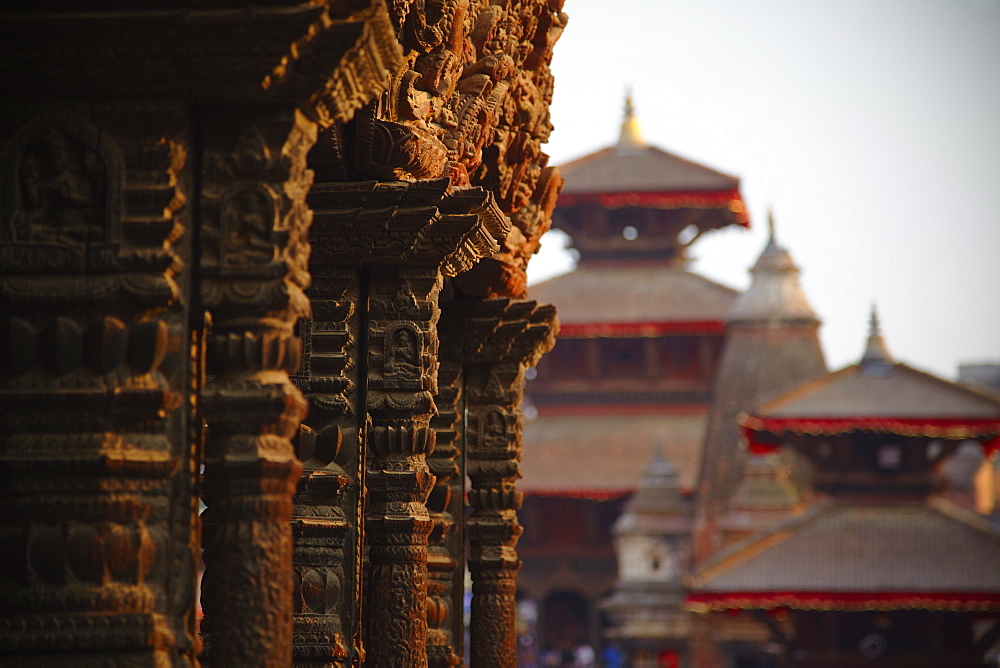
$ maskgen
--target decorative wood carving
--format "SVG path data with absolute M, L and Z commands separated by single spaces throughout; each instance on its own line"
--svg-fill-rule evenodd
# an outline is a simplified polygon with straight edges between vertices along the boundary
M 358 409 L 357 346 L 359 331 L 358 305 L 360 267 L 354 266 L 315 264 L 311 267 L 314 277 L 309 293 L 312 300 L 313 317 L 299 321 L 305 347 L 302 366 L 294 381 L 306 394 L 310 410 L 299 444 L 305 470 L 299 484 L 293 515 L 295 581 L 294 656 L 296 665 L 325 665 L 335 662 L 356 662 L 362 657 L 360 643 L 360 598 L 358 584 L 361 566 L 360 533 L 362 505 L 361 439 L 364 411 Z
M 15 131 L 0 135 L 0 190 L 3 194 L 0 241 L 0 537 L 5 545 L 0 574 L 0 649 L 6 665 L 52 665 L 67 655 L 91 664 L 182 665 L 194 659 L 193 606 L 195 543 L 191 465 L 194 460 L 182 399 L 191 376 L 183 355 L 187 350 L 186 310 L 178 296 L 186 278 L 179 258 L 187 253 L 186 219 L 178 213 L 185 200 L 182 113 L 166 104 L 155 110 L 121 101 L 78 108 L 66 104 L 55 117 L 30 104 L 0 109 L 0 126 Z
M 372 424 L 368 431 L 368 451 L 366 531 L 369 549 L 368 589 L 370 613 L 366 644 L 370 663 L 377 666 L 426 666 L 427 614 L 427 539 L 432 526 L 424 504 L 434 482 L 425 458 L 434 448 L 435 438 L 429 423 L 434 407 L 432 396 L 436 388 L 437 340 L 435 328 L 438 312 L 436 301 L 441 279 L 437 267 L 396 267 L 373 271 L 368 335 L 370 343 L 367 406 Z
M 202 209 L 201 300 L 211 319 L 206 368 L 211 379 L 200 397 L 208 427 L 205 450 L 203 537 L 205 570 L 203 581 L 203 657 L 209 662 L 245 665 L 284 665 L 292 651 L 292 540 L 290 524 L 293 491 L 301 468 L 290 443 L 307 408 L 301 394 L 291 383 L 287 374 L 299 368 L 299 342 L 293 330 L 297 318 L 309 314 L 309 305 L 303 291 L 309 279 L 306 269 L 310 215 L 305 200 L 312 174 L 305 167 L 306 155 L 315 140 L 315 127 L 298 112 L 262 112 L 235 127 L 218 113 L 219 123 L 206 126 L 201 198 Z
M 560 0 L 531 0 L 511 7 L 478 0 L 353 0 L 163 11 L 97 3 L 85 13 L 41 9 L 0 18 L 0 82 L 25 96 L 0 105 L 0 262 L 0 535 L 15 547 L 0 568 L 0 653 L 20 664 L 196 665 L 268 665 L 459 665 L 462 652 L 461 616 L 464 359 L 439 360 L 438 322 L 442 288 L 480 295 L 522 294 L 524 263 L 546 227 L 560 180 L 538 148 L 547 136 L 551 47 L 565 22 Z M 198 492 L 205 497 L 202 648 L 194 620 Z M 366 534 L 370 566 L 363 573 Z
M 363 653 L 372 665 L 424 665 L 427 660 L 428 613 L 435 620 L 438 608 L 427 609 L 427 538 L 433 527 L 425 503 L 434 481 L 426 460 L 436 441 L 431 426 L 438 369 L 437 302 L 443 276 L 462 272 L 478 259 L 495 252 L 510 226 L 487 192 L 477 188 L 450 189 L 447 179 L 412 182 L 325 182 L 314 185 L 309 200 L 316 213 L 310 238 L 314 251 L 311 264 L 317 280 L 311 291 L 315 304 L 328 305 L 329 320 L 321 328 L 337 335 L 325 339 L 319 335 L 317 315 L 313 318 L 308 361 L 309 401 L 319 412 L 308 420 L 317 433 L 338 426 L 346 444 L 337 460 L 349 473 L 360 458 L 368 459 L 366 529 L 369 552 L 365 613 L 370 632 Z M 320 174 L 337 173 L 337 138 L 331 133 L 313 155 Z M 335 370 L 338 378 L 319 379 L 317 362 Z M 341 506 L 348 519 L 361 508 L 358 496 L 351 507 Z M 346 443 L 361 431 L 367 435 L 360 443 Z M 369 371 L 359 379 L 352 362 Z M 347 487 L 359 484 L 360 472 Z M 344 621 L 351 615 L 345 610 L 339 613 Z M 350 344 L 357 331 L 357 347 Z
M 348 171 L 356 177 L 386 180 L 448 177 L 453 186 L 479 185 L 494 193 L 501 212 L 510 217 L 514 224 L 497 253 L 480 263 L 457 284 L 468 295 L 524 297 L 526 289 L 524 269 L 548 225 L 562 181 L 540 148 L 551 131 L 548 110 L 552 92 L 552 77 L 549 67 L 552 49 L 567 21 L 560 0 L 504 5 L 482 0 L 418 0 L 391 3 L 390 12 L 406 58 L 392 74 L 388 92 L 376 103 L 362 110 L 348 130 L 351 155 L 346 157 Z
M 498 214 L 489 194 L 477 188 L 447 190 L 447 180 L 410 183 L 395 212 L 390 234 L 377 240 L 371 254 L 367 407 L 372 425 L 369 430 L 367 486 L 369 493 L 366 530 L 369 547 L 369 613 L 368 658 L 372 665 L 427 665 L 428 613 L 437 628 L 437 597 L 428 612 L 428 537 L 434 527 L 425 504 L 435 481 L 425 458 L 435 450 L 436 434 L 429 422 L 436 411 L 433 396 L 437 393 L 439 293 L 444 276 L 454 276 L 485 255 L 494 252 L 507 230 L 507 220 Z
M 464 429 L 464 400 L 462 366 L 458 356 L 449 354 L 449 348 L 454 350 L 455 332 L 445 332 L 445 318 L 443 314 L 439 328 L 443 345 L 438 377 L 438 392 L 434 398 L 439 414 L 430 420 L 436 434 L 436 445 L 426 461 L 436 480 L 427 503 L 433 527 L 429 539 L 428 561 L 429 579 L 428 618 L 429 634 L 427 648 L 429 666 L 460 666 L 464 639 L 463 606 L 463 585 L 465 554 L 464 509 L 464 468 L 461 454 Z M 448 312 L 446 305 L 441 311 Z
M 309 264 L 313 280 L 308 292 L 312 305 L 312 317 L 299 322 L 304 348 L 301 371 L 292 379 L 305 394 L 309 404 L 308 429 L 300 438 L 300 456 L 306 464 L 299 486 L 293 517 L 296 575 L 294 657 L 296 665 L 328 665 L 335 662 L 359 664 L 364 656 L 361 638 L 361 596 L 364 456 L 362 435 L 366 421 L 363 379 L 359 379 L 360 360 L 366 340 L 361 332 L 362 302 L 362 268 L 352 256 L 341 257 L 323 251 L 348 249 L 351 241 L 342 237 L 353 218 L 354 197 L 364 197 L 367 190 L 361 187 L 360 194 L 348 184 L 315 183 L 307 201 L 315 215 L 309 238 L 315 251 Z M 310 164 L 319 176 L 327 171 L 323 153 L 333 145 L 335 129 L 325 131 L 310 156 Z
M 470 546 L 469 566 L 473 580 L 471 635 L 471 665 L 510 666 L 516 665 L 516 575 L 521 563 L 514 548 L 522 530 L 516 518 L 522 496 L 516 489 L 521 453 L 521 420 L 520 407 L 524 371 L 553 346 L 558 325 L 553 307 L 529 301 L 465 299 L 451 308 L 464 310 L 464 315 L 455 315 L 461 326 L 452 325 L 447 331 L 463 331 L 461 354 L 464 360 L 465 402 L 468 419 L 466 427 L 466 467 L 473 486 L 467 494 L 472 513 L 468 519 Z

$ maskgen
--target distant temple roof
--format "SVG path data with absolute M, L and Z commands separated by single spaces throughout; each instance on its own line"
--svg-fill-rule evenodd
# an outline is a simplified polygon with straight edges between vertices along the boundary
M 615 533 L 643 533 L 667 528 L 672 525 L 663 521 L 671 515 L 683 515 L 686 520 L 689 513 L 688 503 L 682 495 L 677 470 L 663 455 L 662 448 L 658 443 L 654 448 L 652 459 L 643 470 L 636 490 L 615 524 Z
M 671 209 L 685 208 L 702 209 L 721 209 L 731 214 L 730 222 L 746 226 L 750 223 L 746 208 L 738 189 L 739 179 L 650 145 L 643 140 L 630 95 L 626 98 L 625 113 L 618 143 L 559 166 L 565 182 L 559 202 L 562 207 L 585 202 L 595 202 L 606 208 L 630 206 Z
M 877 375 L 866 374 L 863 364 L 854 365 L 833 373 L 824 378 L 807 384 L 785 395 L 763 405 L 757 413 L 761 418 L 877 418 L 881 417 L 902 418 L 994 419 L 1000 421 L 1000 401 L 900 363 L 887 365 L 885 372 Z
M 739 179 L 712 169 L 655 147 L 646 145 L 624 145 L 620 143 L 559 166 L 566 181 L 562 195 L 581 193 L 659 192 L 666 193 L 681 191 L 731 191 L 738 187 Z
M 867 431 L 934 438 L 981 440 L 989 452 L 1000 448 L 1000 399 L 950 382 L 900 363 L 893 363 L 879 329 L 877 317 L 873 314 L 872 325 L 865 351 L 860 362 L 803 385 L 764 404 L 741 423 L 754 451 L 766 451 L 774 446 L 772 439 L 786 433 L 825 435 Z M 762 432 L 772 435 L 761 438 Z
M 818 610 L 882 610 L 905 609 L 1000 610 L 1000 534 L 985 521 L 943 500 L 932 500 L 923 505 L 869 506 L 823 503 L 771 531 L 734 545 L 700 570 L 689 582 L 693 591 L 685 607 L 696 612 L 733 609 L 769 609 L 781 607 Z
M 738 292 L 681 268 L 646 265 L 594 266 L 583 265 L 573 271 L 532 286 L 531 293 L 533 299 L 558 305 L 562 337 L 588 335 L 577 329 L 577 325 L 644 323 L 705 323 L 714 332 L 720 332 Z M 600 332 L 596 328 L 593 335 L 615 335 L 611 332 Z M 662 332 L 649 332 L 654 335 Z
M 680 487 L 689 490 L 694 486 L 699 465 L 700 449 L 690 445 L 702 441 L 704 430 L 704 417 L 700 414 L 662 414 L 658 415 L 635 415 L 618 418 L 603 416 L 543 416 L 526 423 L 522 464 L 523 478 L 518 484 L 519 489 L 529 494 L 558 494 L 599 498 L 628 494 L 635 490 L 653 453 L 654 444 L 661 444 L 664 455 L 676 468 Z

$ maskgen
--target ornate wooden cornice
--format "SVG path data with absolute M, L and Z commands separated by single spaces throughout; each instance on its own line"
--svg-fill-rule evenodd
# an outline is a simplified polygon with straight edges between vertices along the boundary
M 385 89 L 388 82 L 384 74 L 401 66 L 403 57 L 383 0 L 334 0 L 325 2 L 274 2 L 235 7 L 233 3 L 202 2 L 193 10 L 189 3 L 160 2 L 151 7 L 122 10 L 120 3 L 107 3 L 106 8 L 89 3 L 86 11 L 47 10 L 41 2 L 27 12 L 7 14 L 0 23 L 0 41 L 7 45 L 0 69 L 0 79 L 13 90 L 30 91 L 41 96 L 83 97 L 121 94 L 124 81 L 131 96 L 177 96 L 215 103 L 297 105 L 321 125 L 348 122 L 359 108 Z

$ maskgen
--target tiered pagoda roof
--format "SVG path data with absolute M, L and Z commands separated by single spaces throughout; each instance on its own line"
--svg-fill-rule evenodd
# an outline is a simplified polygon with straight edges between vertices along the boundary
M 739 292 L 684 269 L 684 249 L 703 231 L 733 224 L 748 224 L 738 179 L 648 145 L 643 139 L 629 97 L 618 143 L 560 167 L 566 182 L 554 216 L 554 226 L 568 232 L 582 258 L 576 270 L 530 287 L 532 297 L 554 304 L 559 308 L 562 344 L 539 369 L 539 379 L 525 389 L 543 414 L 525 423 L 522 489 L 529 493 L 602 497 L 621 496 L 634 490 L 655 443 L 663 443 L 665 456 L 677 469 L 682 488 L 689 490 L 695 485 L 711 382 L 709 370 L 695 376 L 674 378 L 647 365 L 646 374 L 609 381 L 601 377 L 545 376 L 545 366 L 569 351 L 567 339 L 629 339 L 635 354 L 642 357 L 652 340 L 671 336 L 713 339 L 703 350 L 692 345 L 684 358 L 711 359 L 712 370 L 727 317 Z
M 877 317 L 873 312 L 871 332 L 861 362 L 801 386 L 765 404 L 742 420 L 742 424 L 753 448 L 759 451 L 773 449 L 777 439 L 790 434 L 819 436 L 867 432 L 956 440 L 981 440 L 989 453 L 1000 448 L 1000 399 L 942 379 L 891 359 L 879 328 Z
M 945 501 L 932 499 L 921 505 L 872 506 L 826 502 L 765 534 L 734 545 L 704 567 L 690 583 L 695 593 L 688 597 L 687 608 L 697 612 L 733 609 L 873 610 L 913 609 L 1000 610 L 1000 535 L 986 521 Z
M 667 209 L 693 208 L 724 212 L 715 222 L 715 227 L 734 223 L 747 226 L 749 220 L 743 200 L 739 192 L 739 179 L 646 143 L 642 138 L 630 96 L 626 98 L 625 115 L 618 143 L 559 166 L 565 182 L 558 205 L 564 207 L 580 204 L 594 204 L 611 209 L 627 206 L 634 206 Z
M 568 233 L 580 255 L 580 266 L 593 262 L 649 261 L 684 264 L 686 248 L 704 232 L 734 224 L 748 226 L 749 218 L 739 190 L 739 179 L 649 145 L 642 138 L 629 96 L 619 141 L 613 145 L 560 166 L 565 182 L 552 225 Z
M 813 454 L 817 487 L 830 492 L 830 497 L 808 510 L 805 514 L 721 551 L 704 565 L 690 583 L 693 594 L 687 599 L 687 608 L 699 612 L 733 609 L 868 610 L 1000 610 L 1000 533 L 987 522 L 933 494 L 932 473 L 961 440 L 979 440 L 993 449 L 1000 441 L 1000 401 L 891 360 L 873 312 L 871 332 L 861 362 L 780 395 L 741 420 L 753 450 L 766 451 L 785 444 Z M 878 454 L 887 447 L 897 454 L 884 460 Z

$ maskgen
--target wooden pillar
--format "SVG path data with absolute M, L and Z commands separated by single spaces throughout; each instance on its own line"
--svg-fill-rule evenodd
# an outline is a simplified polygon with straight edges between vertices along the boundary
M 441 326 L 442 355 L 438 375 L 438 392 L 435 397 L 438 413 L 431 423 L 436 433 L 436 446 L 428 458 L 428 464 L 436 480 L 428 501 L 428 508 L 433 527 L 429 539 L 428 663 L 431 667 L 461 665 L 464 643 L 463 604 L 465 551 L 464 484 L 464 458 L 465 408 L 462 366 L 448 351 L 461 348 L 461 332 L 445 331 L 443 315 Z
M 366 518 L 370 566 L 368 581 L 370 596 L 370 620 L 366 642 L 370 666 L 427 666 L 427 541 L 432 525 L 425 503 L 435 481 L 425 459 L 435 448 L 435 432 L 430 426 L 436 382 L 437 350 L 436 322 L 439 312 L 436 302 L 442 279 L 436 267 L 397 266 L 373 271 L 368 334 L 370 345 L 368 357 L 369 375 L 368 407 L 371 421 L 367 436 L 368 458 L 367 485 L 369 496 Z
M 516 662 L 516 577 L 520 564 L 515 547 L 522 530 L 516 518 L 523 497 L 516 489 L 516 480 L 520 478 L 521 438 L 521 403 L 524 369 L 535 364 L 542 354 L 552 347 L 557 327 L 554 308 L 529 301 L 490 299 L 471 303 L 465 354 L 465 381 L 468 418 L 467 433 L 467 471 L 472 483 L 468 496 L 472 511 L 468 521 L 470 544 L 469 565 L 473 581 L 471 636 L 471 662 L 477 666 L 514 666 Z
M 361 436 L 366 417 L 359 382 L 359 344 L 363 339 L 359 332 L 360 266 L 326 263 L 321 251 L 319 261 L 311 262 L 312 284 L 309 290 L 313 316 L 300 322 L 299 327 L 304 344 L 302 366 L 293 381 L 306 395 L 310 410 L 300 434 L 299 455 L 305 464 L 294 501 L 292 524 L 294 540 L 294 658 L 296 665 L 357 662 L 363 654 L 360 641 L 361 607 L 359 593 L 361 554 L 360 546 L 364 456 Z M 315 213 L 314 226 L 326 230 L 324 202 L 312 202 Z M 318 238 L 310 235 L 315 248 Z
M 29 89 L 19 88 L 24 98 L 0 110 L 0 305 L 0 538 L 5 558 L 0 561 L 0 652 L 6 665 L 181 665 L 194 660 L 193 601 L 196 532 L 192 505 L 194 440 L 186 407 L 193 371 L 186 356 L 189 348 L 187 291 L 190 220 L 181 210 L 189 193 L 190 173 L 185 154 L 187 120 L 183 107 L 163 100 L 151 110 L 140 102 L 31 99 Z M 45 26 L 18 26 L 20 38 L 11 33 L 12 26 L 0 23 L 0 45 L 24 45 L 25 33 Z M 30 47 L 20 56 L 28 74 L 44 81 L 43 68 L 32 69 Z
M 367 423 L 364 373 L 367 339 L 361 325 L 364 312 L 362 249 L 350 236 L 357 209 L 371 193 L 371 185 L 336 181 L 346 174 L 339 143 L 344 125 L 360 105 L 367 104 L 385 90 L 388 83 L 386 73 L 402 66 L 401 52 L 383 0 L 373 0 L 365 11 L 346 6 L 337 26 L 346 40 L 332 86 L 331 104 L 322 107 L 334 124 L 322 131 L 307 160 L 316 177 L 306 202 L 314 214 L 309 239 L 313 252 L 310 258 L 311 287 L 307 290 L 312 316 L 299 320 L 299 334 L 303 342 L 302 361 L 291 381 L 304 393 L 310 409 L 299 438 L 299 453 L 304 469 L 297 486 L 292 515 L 293 547 L 293 661 L 296 666 L 358 665 L 363 661 L 361 581 L 365 451 L 363 433 Z
M 292 540 L 290 524 L 293 491 L 301 469 L 291 442 L 306 411 L 306 403 L 287 375 L 299 368 L 300 343 L 293 329 L 298 317 L 308 314 L 306 258 L 310 213 L 304 204 L 312 174 L 305 169 L 306 154 L 316 139 L 316 127 L 296 111 L 261 109 L 250 115 L 241 108 L 238 123 L 234 123 L 236 109 L 219 109 L 205 115 L 217 121 L 206 127 L 202 182 L 202 210 L 201 299 L 210 319 L 206 369 L 211 379 L 201 396 L 208 428 L 205 454 L 203 531 L 205 571 L 203 589 L 205 660 L 210 663 L 269 666 L 288 665 L 292 642 Z
M 312 200 L 317 209 L 317 228 L 312 236 L 316 249 L 317 286 L 313 290 L 316 314 L 310 324 L 309 379 L 311 400 L 322 409 L 322 417 L 313 423 L 317 449 L 328 439 L 325 458 L 338 438 L 343 446 L 363 426 L 361 443 L 332 459 L 350 475 L 350 461 L 364 462 L 367 494 L 363 531 L 368 549 L 364 615 L 366 664 L 375 666 L 426 665 L 428 653 L 428 537 L 434 526 L 425 504 L 435 481 L 426 457 L 435 451 L 435 433 L 429 422 L 436 411 L 433 397 L 437 390 L 439 294 L 444 277 L 464 270 L 478 258 L 493 251 L 509 227 L 486 191 L 478 188 L 451 189 L 447 180 L 418 182 L 367 182 L 331 184 L 313 189 Z M 350 370 L 354 358 L 365 375 Z M 344 583 L 354 583 L 345 571 Z

